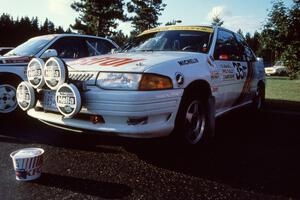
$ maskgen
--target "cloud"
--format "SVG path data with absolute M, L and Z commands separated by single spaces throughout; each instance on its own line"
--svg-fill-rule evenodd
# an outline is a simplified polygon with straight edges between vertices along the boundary
M 119 30 L 123 30 L 122 31 L 124 34 L 129 36 L 131 31 L 133 30 L 132 25 L 130 22 L 126 22 L 118 21 L 119 24 L 117 29 Z
M 255 30 L 259 30 L 261 27 L 261 23 L 257 17 L 253 16 L 244 16 L 234 15 L 234 13 L 229 10 L 226 6 L 220 5 L 221 6 L 217 6 L 213 7 L 207 15 L 206 19 L 207 19 L 206 23 L 211 24 L 213 17 L 218 16 L 224 21 L 224 27 L 229 29 L 233 31 L 236 31 L 240 29 L 245 33 L 249 32 L 253 34 Z
M 65 15 L 65 13 L 69 11 L 71 9 L 70 6 L 71 1 L 69 0 L 48 0 L 47 2 L 49 11 L 53 14 L 61 15 Z
M 215 16 L 218 16 L 222 18 L 227 17 L 228 17 L 232 16 L 232 12 L 228 10 L 226 6 L 220 5 L 222 6 L 217 6 L 213 7 L 209 13 L 207 14 L 207 18 L 208 20 L 212 20 Z

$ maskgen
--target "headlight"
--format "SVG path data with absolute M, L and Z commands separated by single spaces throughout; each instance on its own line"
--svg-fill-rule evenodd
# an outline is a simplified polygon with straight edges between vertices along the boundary
M 100 72 L 100 73 L 97 80 L 97 85 L 102 88 L 105 89 L 124 90 L 137 90 L 139 86 L 139 82 L 140 82 L 142 76 L 141 74 L 127 73 L 105 73 Z
M 145 74 L 129 73 L 101 72 L 98 77 L 97 80 L 97 85 L 102 88 L 104 89 L 121 90 L 140 90 L 144 91 L 149 90 L 158 90 L 169 89 L 173 88 L 172 82 L 170 78 L 164 76 L 153 74 Z

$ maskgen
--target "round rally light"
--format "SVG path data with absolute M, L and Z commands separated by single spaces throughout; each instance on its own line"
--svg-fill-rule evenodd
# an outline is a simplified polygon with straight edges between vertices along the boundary
M 61 59 L 54 57 L 49 59 L 48 59 L 46 63 L 45 64 L 43 73 L 46 85 L 51 89 L 53 90 L 57 90 L 67 79 L 67 69 L 65 65 Z
M 28 82 L 24 81 L 18 85 L 16 93 L 17 95 L 17 100 L 18 104 L 22 110 L 26 111 L 34 107 L 36 102 L 36 97 L 35 92 L 33 88 Z
M 43 73 L 44 64 L 45 64 L 43 60 L 38 58 L 33 58 L 29 63 L 27 69 L 27 77 L 30 84 L 30 85 L 36 89 L 40 89 L 44 86 L 45 82 L 44 80 Z
M 81 107 L 81 98 L 80 93 L 77 87 L 73 84 L 63 84 L 57 89 L 55 99 L 57 107 L 61 114 L 68 118 L 72 118 L 74 116 L 80 111 Z

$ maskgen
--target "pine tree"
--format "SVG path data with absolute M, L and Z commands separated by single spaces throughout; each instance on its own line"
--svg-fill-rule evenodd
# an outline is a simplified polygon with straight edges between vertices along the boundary
M 145 30 L 156 27 L 160 25 L 160 23 L 158 23 L 158 17 L 159 17 L 166 6 L 166 4 L 162 3 L 162 0 L 131 0 L 133 1 L 127 3 L 127 9 L 129 13 L 134 13 L 135 15 L 129 19 L 132 21 L 133 26 L 135 30 L 131 33 L 133 34 L 137 34 L 142 32 Z
M 100 36 L 110 36 L 116 33 L 115 29 L 116 29 L 118 24 L 116 20 L 120 20 L 122 21 L 126 19 L 126 16 L 122 13 L 124 13 L 123 7 L 124 5 L 123 0 L 107 0 L 103 1 L 93 0 L 80 0 L 72 3 L 71 7 L 76 11 L 80 13 L 80 17 L 75 19 L 75 24 L 71 26 L 71 27 L 81 33 L 86 34 L 92 34 Z
M 300 5 L 299 0 L 294 0 L 291 8 L 286 7 L 282 0 L 274 0 L 272 8 L 269 13 L 267 21 L 261 34 L 261 40 L 263 49 L 271 52 L 273 60 L 271 61 L 282 60 L 289 70 L 289 75 L 291 79 L 296 78 L 297 71 L 299 71 L 299 67 L 300 47 L 299 49 L 300 43 L 299 31 L 300 21 Z
M 116 33 L 118 34 L 115 34 L 112 38 L 112 40 L 118 44 L 120 46 L 126 45 L 124 44 L 127 43 L 129 38 L 127 37 L 129 36 L 125 35 L 121 30 Z
M 221 18 L 219 15 L 215 15 L 212 20 L 212 25 L 215 26 L 221 26 L 224 24 L 224 20 L 223 22 Z

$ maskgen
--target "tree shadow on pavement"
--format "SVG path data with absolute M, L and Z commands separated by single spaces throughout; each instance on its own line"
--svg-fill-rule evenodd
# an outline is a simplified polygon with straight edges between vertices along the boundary
M 216 138 L 209 143 L 191 148 L 184 148 L 163 142 L 152 142 L 133 145 L 127 145 L 126 150 L 137 154 L 139 158 L 158 167 L 163 168 L 193 176 L 207 179 L 230 185 L 237 188 L 269 194 L 300 197 L 299 183 L 300 173 L 300 162 L 299 158 L 300 146 L 300 116 L 296 116 L 277 113 L 277 114 L 265 112 L 254 115 L 247 111 L 236 111 L 217 120 Z
M 93 180 L 83 179 L 73 177 L 63 176 L 47 173 L 43 173 L 42 176 L 38 180 L 34 181 L 35 183 L 49 187 L 54 187 L 78 193 L 95 196 L 107 199 L 120 199 L 128 196 L 132 193 L 132 189 L 129 187 L 123 184 L 110 183 L 106 182 L 101 182 Z

